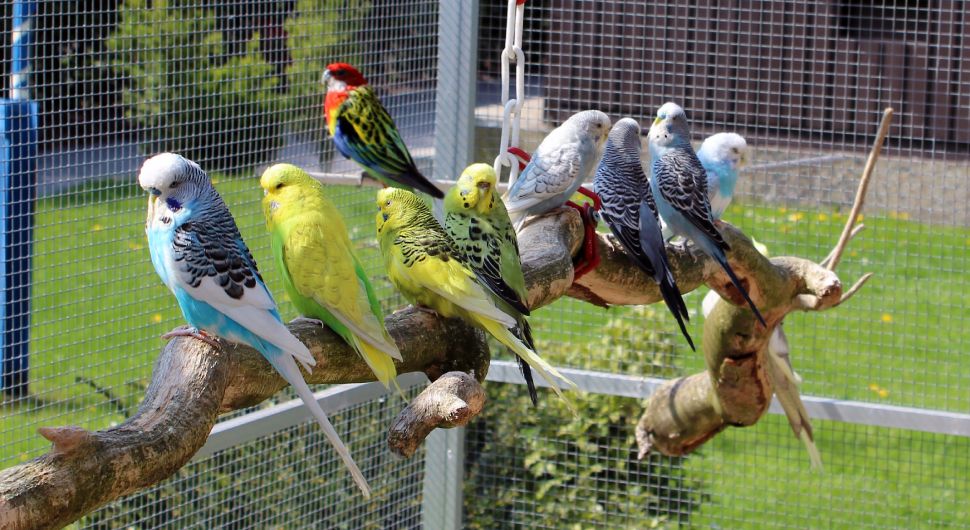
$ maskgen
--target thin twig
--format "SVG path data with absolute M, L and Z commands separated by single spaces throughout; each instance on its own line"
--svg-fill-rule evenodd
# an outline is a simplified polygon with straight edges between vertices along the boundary
M 853 296 L 874 274 L 870 272 L 865 274 L 857 280 L 853 286 L 848 290 L 843 293 L 839 301 L 835 306 L 840 305 L 845 302 Z
M 865 224 L 859 223 L 853 227 L 849 235 L 848 241 L 850 242 L 865 228 Z M 834 255 L 835 249 L 834 247 L 830 253 L 818 264 L 821 266 L 827 268 Z
M 889 106 L 885 111 L 877 135 L 861 177 L 851 212 L 837 244 L 832 254 L 832 258 L 826 267 L 833 272 L 838 264 L 849 240 L 849 236 L 862 210 L 870 179 L 892 120 L 893 109 Z

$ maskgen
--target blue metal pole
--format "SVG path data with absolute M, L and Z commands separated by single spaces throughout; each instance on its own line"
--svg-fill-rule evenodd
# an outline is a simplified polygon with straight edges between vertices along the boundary
M 15 0 L 13 4 L 13 25 L 11 53 L 11 98 L 0 100 L 0 234 L 2 241 L 0 248 L 0 337 L 0 385 L 7 396 L 17 398 L 28 394 L 28 366 L 30 314 L 31 260 L 36 189 L 38 105 L 29 99 L 30 73 L 31 68 L 32 26 L 36 18 L 37 2 Z

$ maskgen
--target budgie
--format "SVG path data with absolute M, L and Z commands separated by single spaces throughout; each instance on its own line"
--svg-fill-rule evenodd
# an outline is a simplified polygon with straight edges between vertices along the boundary
M 676 319 L 683 334 L 691 348 L 696 349 L 684 322 L 689 320 L 689 314 L 681 293 L 670 270 L 652 191 L 641 163 L 640 125 L 633 119 L 625 118 L 618 121 L 610 131 L 603 155 L 594 177 L 594 190 L 603 203 L 599 213 L 636 264 L 655 281 L 668 308 Z
M 419 171 L 393 120 L 361 73 L 347 63 L 334 63 L 327 66 L 323 74 L 323 83 L 327 88 L 324 107 L 327 128 L 339 152 L 345 157 L 354 161 L 363 167 L 367 173 L 387 185 L 417 190 L 440 199 L 445 195 Z
M 690 136 L 686 116 L 683 109 L 672 101 L 661 106 L 648 134 L 651 157 L 651 177 L 650 182 L 658 212 L 670 228 L 674 235 L 680 235 L 690 240 L 720 265 L 748 304 L 759 322 L 766 326 L 765 320 L 729 264 L 725 254 L 730 248 L 714 225 L 707 193 L 707 175 L 690 143 Z
M 393 359 L 402 360 L 400 351 L 385 329 L 380 303 L 356 254 L 342 217 L 334 205 L 326 196 L 322 185 L 298 167 L 287 164 L 277 164 L 267 169 L 259 180 L 264 192 L 263 211 L 272 239 L 272 249 L 283 278 L 285 290 L 300 313 L 331 328 L 359 353 L 381 382 L 388 388 L 397 375 Z
M 539 215 L 564 205 L 595 168 L 612 124 L 606 113 L 594 110 L 586 110 L 573 115 L 544 138 L 526 166 L 506 195 L 507 210 L 517 229 L 521 228 L 528 216 Z
M 218 346 L 208 334 L 257 349 L 297 392 L 343 460 L 364 496 L 369 498 L 370 490 L 366 480 L 303 378 L 296 361 L 302 363 L 308 370 L 316 363 L 309 350 L 283 325 L 274 300 L 262 280 L 255 262 L 222 198 L 213 187 L 208 176 L 197 164 L 173 153 L 162 153 L 146 160 L 139 174 L 139 185 L 150 193 L 146 229 L 152 262 L 162 280 L 173 293 L 190 328 L 174 330 L 163 337 L 191 335 Z
M 735 133 L 716 133 L 705 140 L 697 151 L 697 156 L 707 173 L 707 180 L 708 194 L 713 220 L 719 220 L 729 205 L 732 199 L 738 176 L 738 171 L 747 162 L 747 143 L 743 137 Z
M 402 189 L 386 188 L 377 193 L 378 212 L 376 218 L 378 237 L 388 277 L 398 290 L 413 303 L 429 308 L 444 317 L 457 317 L 486 331 L 528 363 L 575 412 L 574 406 L 563 395 L 554 377 L 559 378 L 571 386 L 575 385 L 539 356 L 511 331 L 517 326 L 517 319 L 497 306 L 493 295 L 479 283 L 475 273 L 468 265 L 452 239 L 433 216 L 429 207 L 415 194 Z
M 445 214 L 445 228 L 477 277 L 494 295 L 493 300 L 503 312 L 515 318 L 517 323 L 512 333 L 531 350 L 535 350 L 531 329 L 526 316 L 530 313 L 526 301 L 528 295 L 521 265 L 517 237 L 503 202 L 498 195 L 496 173 L 491 165 L 480 163 L 468 166 L 462 173 L 456 183 L 446 194 L 444 202 Z M 531 369 L 522 357 L 516 356 L 534 406 L 538 399 Z

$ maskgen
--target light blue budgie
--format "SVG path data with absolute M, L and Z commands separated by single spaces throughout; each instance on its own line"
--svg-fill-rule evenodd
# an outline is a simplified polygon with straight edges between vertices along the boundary
M 765 320 L 742 285 L 728 262 L 725 253 L 730 248 L 714 225 L 707 190 L 707 174 L 691 145 L 688 125 L 684 110 L 677 104 L 669 102 L 661 106 L 648 134 L 651 157 L 651 185 L 659 213 L 664 219 L 674 235 L 680 235 L 690 240 L 722 267 L 735 287 L 742 295 L 759 321 L 767 327 Z
M 600 214 L 634 262 L 655 281 L 668 308 L 676 319 L 685 338 L 693 350 L 695 346 L 684 324 L 689 318 L 686 305 L 670 270 L 652 191 L 641 163 L 640 125 L 633 119 L 625 118 L 616 122 L 608 136 L 603 155 L 594 177 L 594 191 L 602 201 Z
M 564 205 L 594 169 L 600 157 L 603 145 L 611 127 L 611 121 L 605 113 L 594 110 L 586 110 L 575 114 L 545 137 L 533 155 L 529 163 L 512 186 L 505 199 L 507 209 L 516 229 L 520 229 L 527 217 L 542 214 Z
M 707 173 L 708 194 L 711 208 L 711 213 L 714 220 L 720 219 L 732 199 L 738 176 L 738 171 L 747 162 L 747 143 L 743 137 L 735 133 L 716 133 L 705 140 L 697 151 L 697 156 Z
M 193 336 L 219 347 L 209 335 L 253 347 L 294 387 L 350 471 L 355 481 L 367 498 L 371 494 L 366 480 L 303 378 L 296 361 L 300 361 L 309 371 L 315 361 L 308 349 L 283 324 L 272 296 L 266 287 L 226 205 L 211 183 L 207 174 L 195 163 L 174 153 L 162 153 L 146 160 L 139 175 L 139 185 L 150 193 L 146 226 L 152 263 L 162 280 L 175 296 L 189 326 L 174 330 L 162 337 Z

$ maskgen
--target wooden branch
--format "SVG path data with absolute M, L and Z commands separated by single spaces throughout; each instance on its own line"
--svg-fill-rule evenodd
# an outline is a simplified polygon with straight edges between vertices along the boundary
M 475 378 L 464 372 L 454 371 L 445 374 L 422 391 L 397 417 L 390 428 L 389 445 L 392 451 L 401 456 L 408 457 L 412 456 L 419 446 L 431 431 L 437 428 L 451 428 L 465 425 L 482 410 L 486 399 L 484 388 Z
M 256 351 L 239 345 L 216 349 L 193 339 L 180 338 L 169 343 L 162 351 L 143 402 L 136 415 L 118 427 L 94 433 L 71 427 L 45 429 L 40 432 L 54 443 L 51 453 L 0 472 L 0 528 L 59 528 L 106 503 L 164 479 L 187 462 L 204 442 L 218 414 L 261 403 L 286 385 Z M 841 284 L 833 272 L 801 258 L 764 258 L 741 232 L 727 223 L 720 227 L 732 249 L 728 258 L 768 322 L 768 330 L 759 325 L 720 268 L 691 245 L 669 247 L 671 266 L 684 293 L 706 283 L 724 298 L 705 322 L 704 349 L 709 371 L 669 383 L 655 395 L 637 429 L 642 451 L 655 447 L 672 455 L 692 450 L 730 424 L 750 425 L 766 410 L 771 393 L 758 360 L 772 328 L 792 309 L 824 310 L 841 302 Z M 661 300 L 657 286 L 627 258 L 612 236 L 598 235 L 596 243 L 602 257 L 601 265 L 574 284 L 572 262 L 581 245 L 583 232 L 577 211 L 564 208 L 536 220 L 518 234 L 531 307 L 537 309 L 565 295 L 600 304 L 648 304 Z M 422 371 L 434 381 L 451 371 L 472 374 L 480 382 L 486 377 L 490 357 L 483 334 L 461 322 L 441 319 L 409 308 L 387 317 L 388 329 L 401 348 L 405 361 L 397 366 L 399 373 Z M 393 451 L 403 455 L 412 454 L 432 428 L 464 424 L 482 409 L 484 395 L 470 377 L 450 373 L 440 383 L 429 386 L 395 421 L 388 438 Z M 353 350 L 331 331 L 305 322 L 290 326 L 316 357 L 317 365 L 306 381 L 314 384 L 371 381 L 374 375 Z
M 157 361 L 149 388 L 137 413 L 120 426 L 92 433 L 76 427 L 44 428 L 40 432 L 54 444 L 48 454 L 0 472 L 0 529 L 60 528 L 112 500 L 163 480 L 183 466 L 204 443 L 219 414 L 260 403 L 284 387 L 285 383 L 256 350 L 240 346 L 228 346 L 222 351 L 192 338 L 180 338 L 167 343 Z M 387 328 L 401 348 L 404 363 L 398 363 L 399 373 L 421 371 L 434 381 L 447 372 L 459 371 L 473 374 L 481 381 L 487 373 L 489 354 L 483 333 L 457 320 L 439 319 L 425 312 L 407 309 L 387 317 Z M 312 324 L 300 323 L 290 328 L 308 345 L 318 364 L 306 378 L 311 383 L 369 382 L 375 378 L 363 360 L 332 331 Z M 450 404 L 447 392 L 434 392 L 421 400 L 430 408 L 437 397 Z M 417 444 L 428 432 L 411 434 Z
M 890 107 L 885 109 L 878 131 L 862 174 L 859 183 L 853 205 L 844 228 L 827 264 L 829 270 L 835 270 L 841 258 L 843 252 L 850 238 L 851 231 L 862 209 L 867 191 L 869 182 L 872 175 L 882 147 L 892 121 L 893 109 Z

